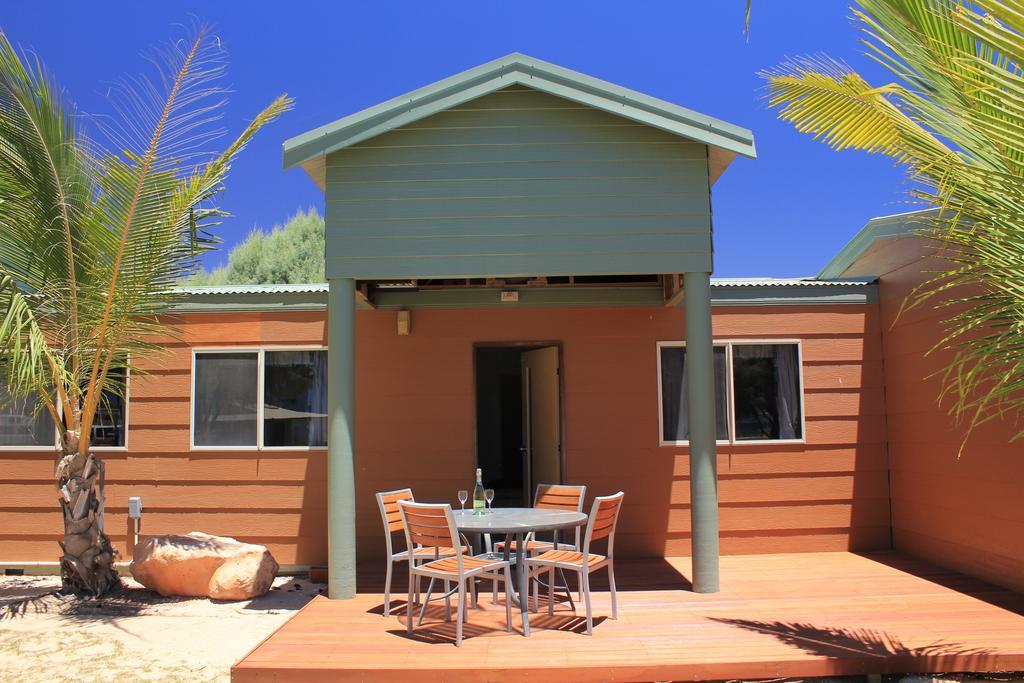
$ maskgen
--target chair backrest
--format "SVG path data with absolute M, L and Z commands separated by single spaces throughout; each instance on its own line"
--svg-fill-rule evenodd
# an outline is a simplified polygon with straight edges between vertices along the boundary
M 534 499 L 534 508 L 555 509 L 582 512 L 586 493 L 586 485 L 537 484 Z M 576 527 L 575 532 L 575 545 L 578 550 L 580 543 L 580 527 Z
M 461 545 L 451 506 L 447 504 L 417 503 L 413 501 L 401 500 L 398 504 L 405 528 L 406 539 L 410 547 L 420 546 L 430 548 L 457 548 Z
M 405 488 L 392 491 L 375 493 L 385 532 L 388 556 L 393 554 L 392 541 L 392 534 L 403 529 L 404 527 L 398 503 L 404 500 L 415 501 L 411 488 Z
M 462 546 L 451 506 L 447 504 L 418 503 L 404 500 L 398 502 L 401 517 L 404 523 L 407 546 L 411 548 L 416 547 L 435 548 L 435 557 L 439 557 L 438 550 L 442 548 L 458 549 Z M 463 553 L 458 551 L 454 553 L 458 575 L 462 575 L 464 571 L 463 560 Z M 410 562 L 410 571 L 413 566 Z
M 538 508 L 557 509 L 582 512 L 583 504 L 586 492 L 586 486 L 580 485 L 537 484 L 534 499 L 534 507 Z
M 614 550 L 614 536 L 623 498 L 625 493 L 620 491 L 612 495 L 595 497 L 586 530 L 583 551 L 587 555 L 590 551 L 591 543 L 604 538 L 608 538 L 607 556 L 612 558 Z

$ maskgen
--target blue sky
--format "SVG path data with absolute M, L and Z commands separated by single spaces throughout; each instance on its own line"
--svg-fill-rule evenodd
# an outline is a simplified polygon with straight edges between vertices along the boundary
M 813 274 L 872 216 L 908 210 L 904 175 L 886 159 L 853 152 L 836 153 L 778 120 L 762 103 L 763 84 L 756 73 L 792 56 L 825 53 L 851 63 L 874 83 L 888 83 L 888 75 L 859 53 L 859 35 L 846 2 L 834 0 L 754 0 L 750 41 L 742 36 L 744 0 L 633 2 L 525 0 L 512 4 L 483 1 L 386 2 L 177 2 L 167 3 L 129 2 L 80 3 L 23 2 L 6 4 L 0 23 L 14 43 L 37 52 L 85 112 L 107 112 L 106 84 L 122 75 L 145 71 L 144 51 L 183 32 L 195 19 L 211 24 L 229 52 L 232 95 L 224 120 L 233 133 L 276 95 L 286 91 L 296 99 L 295 109 L 265 131 L 236 164 L 221 204 L 234 215 L 221 226 L 226 249 L 206 257 L 211 266 L 225 259 L 227 247 L 243 238 L 255 226 L 270 228 L 303 207 L 322 207 L 322 195 L 301 170 L 281 171 L 281 144 L 284 139 L 394 96 L 515 50 L 653 95 L 754 130 L 760 158 L 736 160 L 713 190 L 717 276 L 796 276 Z

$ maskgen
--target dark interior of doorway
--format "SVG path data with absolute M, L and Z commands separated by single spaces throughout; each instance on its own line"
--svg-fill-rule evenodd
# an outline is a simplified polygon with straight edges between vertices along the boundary
M 494 506 L 518 506 L 529 505 L 529 494 L 525 491 L 522 443 L 523 421 L 522 370 L 521 353 L 536 347 L 520 346 L 482 346 L 475 349 L 477 462 L 482 471 L 485 487 L 495 489 Z

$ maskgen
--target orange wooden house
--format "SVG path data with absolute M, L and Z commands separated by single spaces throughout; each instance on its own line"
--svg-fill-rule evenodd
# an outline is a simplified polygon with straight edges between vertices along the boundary
M 522 503 L 538 481 L 585 483 L 591 495 L 623 489 L 627 494 L 617 537 L 621 554 L 635 557 L 702 556 L 706 573 L 693 584 L 717 587 L 717 553 L 740 554 L 898 548 L 1004 585 L 1024 589 L 1024 473 L 1008 441 L 1011 425 L 992 425 L 978 434 L 962 459 L 954 458 L 961 436 L 936 402 L 941 355 L 924 357 L 939 335 L 938 313 L 896 314 L 906 293 L 927 276 L 929 243 L 913 233 L 913 215 L 873 220 L 816 278 L 717 280 L 711 274 L 711 186 L 734 156 L 754 156 L 750 131 L 520 55 L 512 55 L 286 142 L 286 164 L 301 165 L 327 193 L 328 284 L 189 288 L 172 321 L 182 333 L 162 357 L 147 360 L 148 376 L 129 377 L 127 403 L 110 402 L 94 440 L 107 463 L 107 532 L 123 551 L 129 538 L 128 497 L 142 498 L 142 533 L 203 531 L 267 545 L 286 569 L 331 564 L 332 592 L 354 590 L 350 559 L 379 559 L 384 547 L 372 492 L 412 485 L 419 499 L 452 502 L 478 466 L 502 503 Z M 8 406 L 0 416 L 0 567 L 55 566 L 61 522 L 54 499 L 52 434 L 25 417 L 27 406 Z

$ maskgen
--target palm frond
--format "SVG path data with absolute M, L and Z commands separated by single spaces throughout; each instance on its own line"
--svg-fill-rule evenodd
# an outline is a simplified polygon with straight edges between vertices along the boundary
M 198 255 L 218 242 L 209 229 L 224 214 L 211 203 L 222 188 L 233 159 L 260 129 L 289 108 L 292 100 L 282 95 L 257 116 L 223 154 L 212 155 L 205 150 L 211 141 L 222 135 L 218 122 L 225 92 L 218 82 L 223 74 L 223 56 L 215 39 L 201 29 L 191 41 L 174 44 L 162 53 L 170 68 L 160 72 L 165 91 L 159 99 L 152 81 L 140 79 L 121 85 L 115 100 L 123 110 L 132 105 L 141 109 L 133 120 L 148 121 L 152 127 L 145 143 L 117 156 L 108 156 L 101 161 L 102 177 L 100 210 L 113 238 L 103 243 L 104 257 L 96 262 L 100 272 L 96 279 L 107 284 L 102 314 L 95 328 L 93 343 L 98 352 L 93 356 L 86 385 L 82 424 L 83 440 L 87 437 L 109 371 L 123 351 L 151 352 L 148 339 L 160 327 L 158 316 L 168 310 L 176 284 L 195 270 Z M 139 131 L 136 127 L 120 128 L 113 139 L 128 145 Z
M 95 124 L 108 149 L 83 133 L 75 110 L 41 64 L 19 53 L 0 33 L 0 316 L 0 371 L 15 395 L 39 394 L 47 410 L 58 402 L 65 408 L 59 425 L 70 445 L 87 453 L 92 422 L 105 394 L 118 389 L 107 382 L 111 374 L 161 350 L 158 339 L 174 333 L 162 316 L 173 306 L 176 285 L 195 270 L 199 256 L 219 241 L 213 229 L 224 214 L 215 204 L 235 158 L 259 130 L 290 107 L 291 100 L 282 95 L 261 112 L 221 154 L 211 144 L 225 134 L 219 118 L 227 92 L 221 84 L 226 61 L 217 39 L 200 27 L 189 40 L 174 41 L 152 55 L 153 75 L 125 78 L 110 91 L 113 116 L 85 118 Z
M 1024 3 L 1017 0 L 862 0 L 853 12 L 865 34 L 866 54 L 892 72 L 898 83 L 876 90 L 850 69 L 827 60 L 789 63 L 767 74 L 770 106 L 780 107 L 780 117 L 838 149 L 851 148 L 888 155 L 907 167 L 916 199 L 942 208 L 925 233 L 943 243 L 950 266 L 913 294 L 906 306 L 932 305 L 950 311 L 945 319 L 946 333 L 934 350 L 948 350 L 952 356 L 943 374 L 942 400 L 948 400 L 952 414 L 968 423 L 967 434 L 980 424 L 1002 417 L 1024 422 L 1024 223 Z

